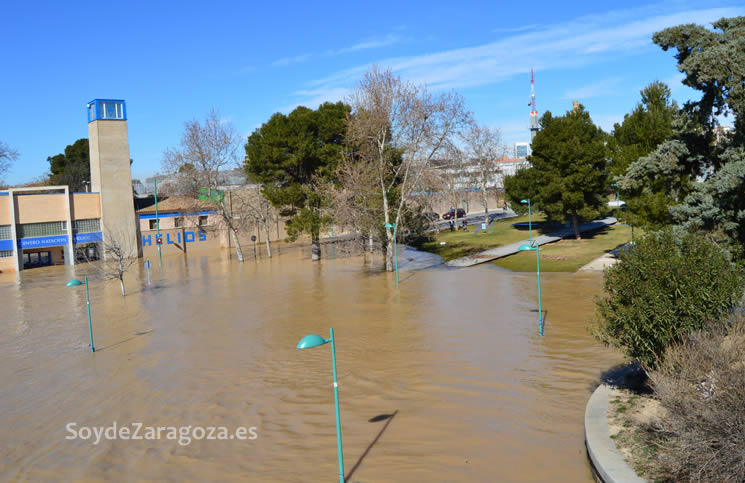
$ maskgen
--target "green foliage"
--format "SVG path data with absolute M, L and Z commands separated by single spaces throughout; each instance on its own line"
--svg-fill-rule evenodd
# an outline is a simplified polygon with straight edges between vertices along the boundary
M 686 232 L 679 238 L 670 229 L 644 236 L 633 248 L 620 253 L 620 261 L 605 272 L 604 296 L 597 301 L 597 317 L 592 331 L 600 341 L 623 350 L 628 357 L 638 360 L 648 368 L 657 366 L 666 348 L 682 340 L 689 334 L 719 319 L 741 301 L 745 282 L 741 267 L 734 264 L 721 248 L 701 234 Z
M 699 125 L 712 128 L 717 122 L 714 116 L 730 113 L 735 115 L 735 145 L 741 146 L 745 140 L 745 72 L 742 68 L 745 63 L 745 49 L 742 42 L 745 37 L 745 16 L 730 18 L 723 18 L 713 23 L 714 31 L 710 30 L 703 26 L 692 24 L 679 25 L 654 34 L 653 41 L 665 51 L 672 48 L 678 50 L 675 56 L 678 63 L 678 69 L 685 74 L 683 84 L 702 92 L 702 99 L 685 104 L 685 109 L 695 117 Z
M 651 229 L 659 229 L 670 224 L 672 221 L 669 209 L 686 196 L 692 188 L 694 176 L 686 160 L 691 155 L 688 147 L 681 140 L 669 140 L 663 142 L 653 151 L 630 165 L 625 176 L 619 180 L 619 185 L 627 198 L 627 220 L 635 225 Z
M 65 147 L 64 152 L 47 158 L 50 165 L 51 176 L 50 177 L 50 183 L 54 185 L 68 185 L 71 191 L 75 191 L 80 192 L 85 191 L 85 182 L 90 182 L 90 165 L 89 144 L 88 139 L 83 138 L 76 141 L 71 145 Z
M 670 88 L 662 82 L 655 81 L 641 91 L 641 101 L 630 114 L 626 114 L 621 124 L 616 123 L 609 141 L 609 155 L 612 161 L 611 166 L 611 173 L 614 177 L 624 175 L 631 163 L 653 151 L 658 145 L 673 135 L 673 119 L 678 109 L 677 104 L 670 99 Z
M 745 145 L 745 72 L 741 67 L 745 62 L 745 49 L 742 42 L 745 37 L 745 16 L 714 21 L 714 30 L 692 24 L 669 28 L 655 34 L 652 40 L 665 50 L 675 49 L 678 69 L 686 75 L 682 83 L 701 92 L 701 99 L 685 104 L 673 121 L 674 134 L 672 138 L 662 143 L 648 155 L 633 161 L 618 183 L 631 198 L 628 206 L 635 224 L 654 228 L 676 222 L 684 226 L 717 231 L 735 242 L 745 243 L 745 235 L 739 226 L 743 220 L 741 196 L 737 196 L 737 190 L 742 190 L 742 168 L 736 166 L 720 171 L 730 163 L 742 161 L 742 149 Z M 720 116 L 734 116 L 734 128 L 729 135 L 719 129 Z M 702 183 L 696 183 L 696 179 L 705 179 Z
M 726 161 L 723 167 L 704 182 L 696 184 L 692 193 L 688 195 L 682 204 L 674 207 L 670 210 L 673 218 L 686 228 L 696 228 L 722 235 L 720 239 L 735 241 L 741 245 L 745 244 L 745 149 L 740 147 L 727 150 L 723 157 Z
M 330 218 L 321 215 L 320 211 L 324 198 L 318 190 L 324 180 L 332 176 L 341 157 L 347 118 L 350 107 L 340 102 L 335 104 L 325 103 L 315 110 L 300 106 L 288 115 L 277 113 L 251 134 L 245 147 L 246 153 L 245 169 L 249 176 L 264 185 L 263 194 L 275 207 L 280 208 L 282 215 L 291 217 L 287 225 L 288 238 L 292 240 L 304 232 L 318 238 L 321 227 L 330 223 Z
M 579 218 L 588 220 L 597 217 L 606 206 L 607 201 L 604 195 L 607 187 L 606 135 L 593 123 L 587 111 L 580 105 L 578 109 L 568 112 L 565 116 L 554 117 L 547 111 L 541 119 L 541 130 L 532 141 L 531 169 L 518 171 L 510 182 L 509 196 L 514 202 L 529 195 L 529 187 L 533 185 L 535 192 L 532 201 L 553 221 L 562 221 L 570 215 L 578 237 Z
M 537 186 L 536 171 L 530 167 L 521 167 L 516 170 L 514 175 L 505 177 L 504 181 L 505 191 L 505 195 L 512 210 L 519 215 L 524 215 L 528 213 L 528 204 L 521 204 L 521 200 L 526 199 L 531 199 L 531 209 L 535 211 L 538 208 L 535 203 L 537 191 Z

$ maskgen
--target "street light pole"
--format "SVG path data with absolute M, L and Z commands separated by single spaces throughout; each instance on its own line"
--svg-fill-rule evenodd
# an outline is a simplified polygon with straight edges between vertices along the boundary
M 335 402 L 336 429 L 337 433 L 337 446 L 339 470 L 340 483 L 344 483 L 344 467 L 343 460 L 342 439 L 341 430 L 339 400 L 337 376 L 337 371 L 335 355 L 335 341 L 333 328 L 330 328 L 331 351 L 332 355 L 333 375 L 333 382 Z
M 335 341 L 333 328 L 329 328 L 330 339 L 325 339 L 315 334 L 304 337 L 297 345 L 297 349 L 306 349 L 319 346 L 331 342 L 331 346 L 333 373 L 333 383 L 335 402 L 336 429 L 337 435 L 337 443 L 339 474 L 339 479 L 340 483 L 344 483 L 345 479 L 344 474 L 343 454 L 340 415 L 338 388 L 337 373 L 335 354 Z
M 156 240 L 160 238 L 160 231 L 158 210 L 157 187 L 157 177 L 154 180 L 154 195 L 155 205 L 156 227 Z M 162 267 L 161 244 L 159 243 L 155 243 L 157 244 L 159 263 Z
M 520 245 L 519 250 L 524 251 L 528 251 L 535 250 L 536 252 L 537 286 L 538 284 L 538 313 L 539 329 L 539 333 L 542 337 L 544 334 L 543 319 L 542 315 L 541 292 L 540 274 L 539 249 L 539 244 L 537 240 L 528 244 Z
M 75 279 L 70 281 L 65 285 L 68 287 L 78 286 L 84 284 L 86 288 L 86 297 L 88 320 L 89 332 L 90 344 L 91 352 L 95 352 L 95 350 L 92 333 L 92 324 L 90 302 L 89 293 L 88 278 L 86 275 L 83 282 L 79 282 L 81 281 Z
M 529 199 L 523 199 L 522 201 L 521 199 L 521 204 L 528 204 L 529 212 L 529 241 L 532 242 L 532 233 L 531 212 L 531 200 Z

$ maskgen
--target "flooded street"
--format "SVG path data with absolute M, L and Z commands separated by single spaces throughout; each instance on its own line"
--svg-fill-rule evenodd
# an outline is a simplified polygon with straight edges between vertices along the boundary
M 167 479 L 173 481 L 333 481 L 338 480 L 330 344 L 301 352 L 295 348 L 302 336 L 335 330 L 345 467 L 351 481 L 592 481 L 583 443 L 583 413 L 593 385 L 603 371 L 621 360 L 621 355 L 596 343 L 586 331 L 602 281 L 602 273 L 542 273 L 543 308 L 548 312 L 544 338 L 538 335 L 535 273 L 516 274 L 488 265 L 456 270 L 438 266 L 434 256 L 407 250 L 401 257 L 401 289 L 397 292 L 395 277 L 360 257 L 312 262 L 296 249 L 269 260 L 254 261 L 250 255 L 243 265 L 217 250 L 164 258 L 162 271 L 154 259 L 150 287 L 143 272 L 128 274 L 127 297 L 121 297 L 118 282 L 91 275 L 90 293 L 96 354 L 89 351 L 84 287 L 64 287 L 68 280 L 84 276 L 91 267 L 54 267 L 25 271 L 19 285 L 13 273 L 0 275 L 0 412 L 0 474 L 3 480 L 117 480 Z M 67 440 L 66 425 L 109 426 L 116 422 L 120 426 L 138 422 L 146 426 L 256 426 L 257 440 L 193 441 L 186 446 L 172 440 Z M 396 413 L 392 419 L 375 421 L 376 417 Z

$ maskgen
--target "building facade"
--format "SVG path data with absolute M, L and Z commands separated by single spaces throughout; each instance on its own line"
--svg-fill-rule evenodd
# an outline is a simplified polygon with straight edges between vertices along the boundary
M 79 258 L 96 258 L 100 252 L 100 244 L 102 240 L 100 198 L 99 193 L 69 193 L 67 186 L 51 186 L 36 188 L 22 188 L 0 191 L 0 271 L 15 271 L 42 266 L 60 264 L 73 264 Z

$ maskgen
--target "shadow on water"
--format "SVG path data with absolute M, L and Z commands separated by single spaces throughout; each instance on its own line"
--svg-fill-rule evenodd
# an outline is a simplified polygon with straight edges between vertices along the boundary
M 361 455 L 355 464 L 350 470 L 344 480 L 350 480 L 353 475 L 368 454 L 386 430 L 393 419 L 399 411 L 397 410 L 390 414 L 382 414 L 372 418 L 367 422 L 373 423 L 385 420 L 386 422 L 372 441 Z
M 120 345 L 135 339 L 140 336 L 145 335 L 152 333 L 155 330 L 153 329 L 145 331 L 141 331 L 134 333 L 131 337 L 109 345 L 104 347 L 97 348 L 95 352 L 101 352 L 106 350 Z M 90 346 L 86 346 L 87 349 Z

